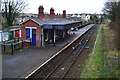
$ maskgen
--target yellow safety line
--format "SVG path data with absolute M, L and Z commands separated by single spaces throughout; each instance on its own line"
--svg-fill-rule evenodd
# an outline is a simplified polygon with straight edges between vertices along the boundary
M 48 62 L 51 60 L 61 52 L 74 42 L 77 38 L 80 38 L 78 37 L 70 43 L 60 50 L 54 55 L 46 61 L 36 69 L 26 77 L 25 76 L 26 79 L 34 73 L 43 66 Z
M 81 36 L 85 33 L 84 31 L 84 33 L 76 38 L 70 43 L 60 50 L 54 55 L 46 61 L 36 69 L 31 73 L 27 76 L 24 78 L 26 79 L 34 73 L 43 66 L 52 59 L 65 49 L 70 45 Z M 87 30 L 87 31 L 92 28 L 92 27 Z

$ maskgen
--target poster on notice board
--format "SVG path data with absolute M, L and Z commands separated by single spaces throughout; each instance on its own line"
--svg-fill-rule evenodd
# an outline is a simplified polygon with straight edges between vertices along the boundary
M 2 35 L 2 41 L 5 41 L 9 39 L 9 32 L 3 32 Z

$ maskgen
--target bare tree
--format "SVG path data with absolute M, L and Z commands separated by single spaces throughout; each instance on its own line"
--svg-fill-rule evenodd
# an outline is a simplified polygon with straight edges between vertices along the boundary
M 13 25 L 13 21 L 14 22 L 16 17 L 17 17 L 19 13 L 23 12 L 26 8 L 27 7 L 27 3 L 26 0 L 4 0 L 3 3 L 4 3 L 3 7 L 4 15 L 6 19 L 6 21 L 7 27 Z
M 111 21 L 115 21 L 119 19 L 120 19 L 120 1 L 118 2 L 106 2 L 105 4 L 105 8 L 104 6 L 103 11 Z
M 120 50 L 120 1 L 116 2 L 107 2 L 106 1 L 105 6 L 103 10 L 103 11 L 107 17 L 111 20 L 111 23 L 108 25 L 110 25 L 110 29 L 114 32 L 114 38 L 113 42 L 115 46 L 115 47 L 119 52 Z

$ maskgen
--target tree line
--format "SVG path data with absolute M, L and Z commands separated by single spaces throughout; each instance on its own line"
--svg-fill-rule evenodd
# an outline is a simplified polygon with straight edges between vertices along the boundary
M 109 24 L 110 30 L 114 32 L 114 36 L 113 43 L 114 44 L 116 49 L 119 51 L 120 51 L 120 1 L 116 2 L 106 2 L 105 4 L 105 8 L 104 6 L 103 11 L 105 16 L 105 20 L 106 18 L 111 20 L 111 22 Z
M 120 1 L 118 2 L 106 2 L 105 4 L 105 8 L 104 6 L 103 10 L 105 17 L 109 18 L 111 21 L 116 21 L 120 19 Z
M 28 5 L 26 0 L 3 0 L 2 4 L 3 3 L 2 7 L 3 9 L 2 8 L 3 14 L 2 15 L 5 19 L 5 23 L 3 23 L 3 27 L 8 27 L 13 25 L 15 21 L 15 19 L 19 14 L 20 13 L 24 11 Z

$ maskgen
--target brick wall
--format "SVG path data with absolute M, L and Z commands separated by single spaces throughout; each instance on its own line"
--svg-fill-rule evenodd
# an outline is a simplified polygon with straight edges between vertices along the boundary
M 42 29 L 39 27 L 37 27 L 36 32 L 36 46 L 39 47 L 41 46 L 41 39 Z
M 22 26 L 30 26 L 28 27 L 33 26 L 31 27 L 36 26 L 36 27 L 40 25 L 30 20 L 22 24 Z
M 54 9 L 52 7 L 50 10 L 50 18 L 54 18 L 55 16 Z
M 36 32 L 36 46 L 39 47 L 41 46 L 41 35 L 42 31 L 40 25 L 39 25 L 36 23 L 30 20 L 28 21 L 24 23 L 23 23 L 21 31 L 22 35 L 21 34 L 22 40 L 26 40 L 26 31 L 25 27 L 37 27 Z
M 38 14 L 38 18 L 44 18 L 44 14 Z
M 25 27 L 21 27 L 21 38 L 22 40 L 26 40 L 26 31 Z
M 63 10 L 63 16 L 62 14 L 63 18 L 66 18 L 66 10 Z

